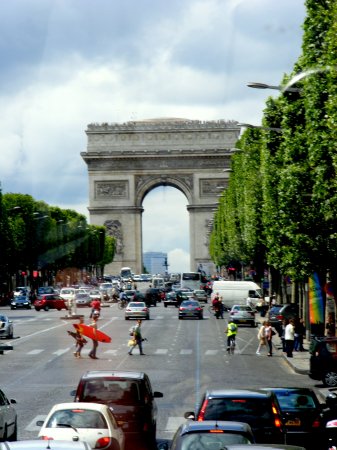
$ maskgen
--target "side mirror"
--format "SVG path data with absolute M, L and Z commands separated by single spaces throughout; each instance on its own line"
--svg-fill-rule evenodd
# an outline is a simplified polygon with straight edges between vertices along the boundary
M 163 393 L 162 392 L 154 391 L 153 394 L 153 398 L 161 398 L 163 397 Z
M 195 420 L 195 413 L 193 412 L 185 412 L 184 414 L 184 418 L 190 420 Z
M 75 397 L 76 393 L 76 390 L 72 390 L 71 392 L 70 390 L 70 396 Z
M 12 404 L 16 404 L 17 403 L 15 399 L 10 399 L 10 403 Z
M 36 425 L 40 427 L 42 427 L 44 423 L 44 421 L 42 420 L 40 420 L 36 422 Z

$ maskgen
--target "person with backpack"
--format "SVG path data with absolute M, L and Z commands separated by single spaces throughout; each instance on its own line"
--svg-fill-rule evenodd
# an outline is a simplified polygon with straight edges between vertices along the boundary
M 238 327 L 237 326 L 234 322 L 233 318 L 229 318 L 229 322 L 228 323 L 227 328 L 225 331 L 227 334 L 227 351 L 230 351 L 231 342 L 233 339 L 235 344 L 235 338 L 236 340 L 237 331 Z

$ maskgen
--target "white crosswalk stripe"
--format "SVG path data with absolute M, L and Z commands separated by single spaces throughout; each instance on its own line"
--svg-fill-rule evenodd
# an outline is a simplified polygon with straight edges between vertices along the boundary
M 123 354 L 127 351 L 126 345 L 124 348 L 112 349 L 103 350 L 99 348 L 99 353 L 103 355 L 104 354 L 112 356 L 117 356 Z M 52 354 L 58 356 L 60 356 L 70 351 L 74 352 L 75 347 L 69 347 L 67 348 L 63 348 L 55 350 Z M 160 355 L 166 355 L 170 352 L 170 348 L 158 348 L 147 354 Z M 204 351 L 204 356 L 214 356 L 223 352 L 220 350 L 212 349 L 208 349 Z M 182 349 L 176 354 L 183 356 L 193 355 L 195 350 L 191 349 Z M 26 353 L 29 355 L 37 355 L 47 350 L 44 349 L 34 349 Z M 85 348 L 82 352 L 82 356 L 87 356 L 90 351 L 90 348 Z
M 43 349 L 36 349 L 34 350 L 29 351 L 31 352 L 27 352 L 28 355 L 36 355 L 41 353 L 45 350 Z

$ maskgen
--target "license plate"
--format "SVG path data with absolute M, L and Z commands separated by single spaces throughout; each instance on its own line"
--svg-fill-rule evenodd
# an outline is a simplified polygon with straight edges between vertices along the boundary
M 300 419 L 299 419 L 295 418 L 297 419 L 292 419 L 287 421 L 285 424 L 287 426 L 300 426 L 301 424 L 301 423 Z

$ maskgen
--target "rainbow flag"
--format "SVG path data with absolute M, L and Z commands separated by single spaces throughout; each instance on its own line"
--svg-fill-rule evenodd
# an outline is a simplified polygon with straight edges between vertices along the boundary
M 309 293 L 308 291 L 309 303 L 309 313 L 311 332 L 313 334 L 324 334 L 324 301 L 322 293 L 322 289 L 319 280 L 318 274 L 314 273 L 311 277 L 309 277 L 308 283 Z

